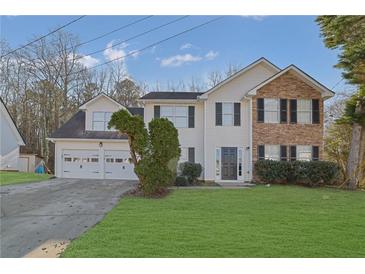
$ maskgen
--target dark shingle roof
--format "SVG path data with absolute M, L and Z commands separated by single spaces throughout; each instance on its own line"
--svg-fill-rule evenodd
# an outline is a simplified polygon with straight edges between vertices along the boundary
M 80 110 L 72 117 L 62 126 L 49 136 L 52 138 L 66 138 L 89 139 L 120 139 L 122 140 L 127 139 L 127 136 L 121 134 L 117 131 L 85 131 L 85 111 Z M 141 115 L 143 118 L 143 112 L 144 112 L 143 108 L 136 107 L 132 107 L 127 109 L 134 115 Z
M 186 99 L 184 100 L 198 99 L 196 98 L 205 92 L 151 92 L 145 95 L 140 98 L 141 100 L 150 99 Z

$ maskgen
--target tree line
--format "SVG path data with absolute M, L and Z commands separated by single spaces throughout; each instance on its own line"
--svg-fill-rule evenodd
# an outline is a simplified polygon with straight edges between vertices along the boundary
M 228 64 L 225 71 L 214 71 L 208 74 L 205 80 L 193 76 L 189 81 L 168 82 L 163 85 L 158 81 L 154 84 L 148 85 L 144 82 L 134 80 L 127 72 L 124 60 L 113 62 L 97 70 L 89 69 L 83 61 L 83 56 L 80 52 L 80 42 L 78 36 L 70 32 L 59 31 L 26 47 L 3 57 L 0 61 L 0 95 L 7 106 L 19 129 L 26 141 L 26 146 L 22 150 L 29 153 L 36 153 L 43 156 L 51 169 L 53 165 L 54 152 L 52 145 L 46 138 L 68 120 L 78 109 L 79 105 L 102 92 L 107 94 L 125 106 L 139 106 L 138 98 L 148 91 L 170 90 L 175 91 L 181 90 L 198 91 L 204 90 L 215 85 L 225 77 L 232 75 L 239 69 L 238 65 Z M 0 55 L 11 52 L 11 48 L 6 40 L 0 40 Z

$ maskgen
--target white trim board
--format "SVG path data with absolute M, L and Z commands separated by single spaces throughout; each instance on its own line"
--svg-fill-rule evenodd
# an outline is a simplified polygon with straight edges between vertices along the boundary
M 198 99 L 205 100 L 208 98 L 208 95 L 214 92 L 220 88 L 222 86 L 226 84 L 232 80 L 240 76 L 245 73 L 245 72 L 262 63 L 266 65 L 272 69 L 276 72 L 280 72 L 280 69 L 263 57 L 261 57 L 261 58 L 255 61 L 226 79 L 219 83 L 215 86 L 203 94 L 199 96 L 198 95 Z
M 272 81 L 276 79 L 284 74 L 289 71 L 293 71 L 295 73 L 309 85 L 317 90 L 321 92 L 323 98 L 327 99 L 334 96 L 334 92 L 329 89 L 304 72 L 295 66 L 291 65 L 261 83 L 249 91 L 242 99 L 243 99 L 248 96 L 254 96 L 257 94 L 257 90 L 261 88 Z

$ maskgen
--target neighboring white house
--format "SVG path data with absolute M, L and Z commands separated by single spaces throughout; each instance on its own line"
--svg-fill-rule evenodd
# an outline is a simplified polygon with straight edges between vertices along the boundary
M 0 139 L 1 137 L 0 144 L 0 170 L 10 170 L 15 171 L 19 170 L 19 154 L 20 146 L 25 145 L 24 140 L 20 133 L 2 99 L 0 98 L 1 103 L 0 104 Z
M 279 89 L 289 90 L 283 97 L 286 103 L 290 98 L 296 102 L 297 98 L 307 96 L 305 89 L 311 89 L 322 101 L 319 91 L 323 93 L 323 101 L 334 94 L 310 77 L 293 67 L 282 70 L 271 63 L 264 58 L 260 58 L 206 92 L 151 92 L 140 98 L 145 108 L 127 108 L 131 113 L 143 116 L 146 126 L 154 117 L 164 117 L 172 121 L 178 130 L 182 154 L 179 162 L 188 161 L 200 163 L 203 167 L 202 179 L 220 182 L 239 182 L 253 180 L 253 153 L 260 144 L 259 157 L 271 158 L 269 145 L 265 155 L 264 148 L 265 143 L 261 143 L 258 137 L 253 141 L 253 129 L 259 121 L 254 121 L 253 114 L 256 118 L 256 92 L 252 96 L 249 92 L 270 82 L 283 74 L 292 77 L 286 82 L 274 82 L 279 84 L 268 96 L 275 99 L 265 100 L 265 105 L 273 100 L 277 103 L 279 96 Z M 120 104 L 104 94 L 100 94 L 80 107 L 79 112 L 48 138 L 55 143 L 55 174 L 59 177 L 84 178 L 105 178 L 136 179 L 133 169 L 133 165 L 128 162 L 129 152 L 127 137 L 106 128 L 112 113 L 122 108 Z M 321 130 L 323 123 L 317 125 L 299 125 L 302 134 L 310 133 L 313 128 L 318 132 L 321 140 Z M 285 127 L 293 129 L 297 126 L 285 120 L 285 124 L 278 122 L 273 123 L 264 121 L 263 125 L 268 128 Z M 267 106 L 265 113 L 279 117 L 283 113 L 288 116 L 288 110 L 286 105 L 284 110 L 276 104 L 276 109 L 272 110 Z M 278 138 L 272 145 L 279 154 L 278 147 L 285 142 Z M 292 98 L 290 90 L 298 91 L 303 87 L 304 93 Z M 315 153 L 317 156 L 319 147 L 316 143 Z M 319 114 L 323 107 L 312 112 Z M 313 141 L 309 141 L 308 145 L 313 145 Z M 267 130 L 263 134 L 268 134 Z

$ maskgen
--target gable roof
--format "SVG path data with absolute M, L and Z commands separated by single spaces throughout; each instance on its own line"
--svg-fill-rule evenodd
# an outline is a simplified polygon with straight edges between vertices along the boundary
M 102 92 L 85 102 L 80 106 L 79 105 L 79 109 L 86 109 L 86 107 L 89 103 L 90 104 L 96 100 L 97 100 L 102 97 L 103 97 L 118 105 L 119 107 L 123 107 L 124 109 L 124 106 L 123 106 L 118 102 L 103 92 Z
M 117 131 L 89 131 L 85 130 L 85 111 L 80 110 L 63 125 L 49 136 L 50 139 L 64 138 L 69 139 L 114 139 L 125 140 L 129 138 L 125 135 L 121 134 Z M 134 115 L 141 115 L 143 118 L 143 108 L 136 107 L 126 108 Z
M 281 69 L 263 57 L 262 57 L 248 65 L 240 70 L 229 77 L 225 79 L 210 89 L 200 96 L 199 95 L 199 99 L 206 99 L 210 93 L 212 93 L 227 83 L 240 76 L 249 70 L 256 66 L 260 64 L 264 64 L 271 68 L 276 72 L 280 72 Z
M 173 100 L 196 100 L 198 97 L 199 96 L 203 94 L 203 92 L 171 92 L 165 91 L 167 92 L 150 92 L 147 94 L 141 97 L 140 100 L 158 100 L 162 99 Z
M 305 82 L 317 90 L 321 92 L 323 98 L 328 98 L 333 97 L 335 93 L 320 83 L 312 77 L 294 65 L 292 64 L 289 66 L 265 80 L 250 90 L 248 92 L 246 96 L 252 96 L 256 95 L 257 90 L 289 71 L 293 72 L 301 78 Z
M 8 121 L 9 125 L 13 132 L 16 138 L 18 145 L 25 145 L 25 141 L 16 124 L 5 104 L 1 97 L 0 96 L 1 106 L 1 112 L 3 112 L 5 116 L 5 119 Z

